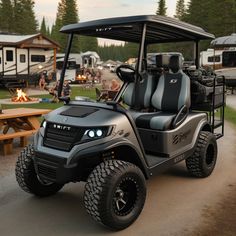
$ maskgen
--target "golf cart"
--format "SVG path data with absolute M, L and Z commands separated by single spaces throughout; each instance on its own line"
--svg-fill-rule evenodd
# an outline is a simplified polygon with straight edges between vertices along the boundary
M 144 205 L 146 196 L 146 181 L 151 177 L 184 160 L 191 175 L 202 178 L 210 175 L 215 167 L 217 156 L 217 139 L 223 136 L 224 130 L 224 79 L 206 73 L 199 68 L 198 44 L 200 40 L 215 38 L 214 36 L 195 26 L 167 17 L 146 15 L 105 19 L 69 25 L 62 28 L 61 32 L 69 34 L 68 43 L 59 88 L 59 96 L 65 105 L 48 114 L 34 138 L 34 143 L 26 147 L 21 153 L 16 164 L 16 179 L 23 190 L 41 197 L 45 197 L 56 193 L 67 183 L 85 181 L 84 204 L 87 211 L 95 220 L 114 230 L 121 230 L 132 224 L 140 214 Z M 139 54 L 136 68 L 126 65 L 119 66 L 116 71 L 117 75 L 123 82 L 123 86 L 113 100 L 104 102 L 86 101 L 71 101 L 67 98 L 60 97 L 65 73 L 73 38 L 76 34 L 111 39 L 121 40 L 139 44 Z M 168 55 L 156 54 L 155 67 L 149 68 L 146 62 L 147 46 L 156 43 L 177 42 L 193 41 L 195 45 L 195 59 L 196 69 L 182 72 L 182 57 L 179 53 Z M 191 96 L 192 80 L 194 84 L 194 96 Z M 216 108 L 220 111 L 218 116 L 214 116 Z

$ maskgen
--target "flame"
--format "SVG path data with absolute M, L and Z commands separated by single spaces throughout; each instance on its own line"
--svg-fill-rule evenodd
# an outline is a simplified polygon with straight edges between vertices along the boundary
M 22 89 L 17 89 L 16 92 L 17 92 L 17 96 L 13 98 L 12 99 L 13 102 L 27 102 L 32 100 L 26 95 L 27 94 L 23 92 Z
M 86 76 L 82 75 L 78 75 L 77 78 L 77 79 L 81 80 L 79 79 L 86 79 Z

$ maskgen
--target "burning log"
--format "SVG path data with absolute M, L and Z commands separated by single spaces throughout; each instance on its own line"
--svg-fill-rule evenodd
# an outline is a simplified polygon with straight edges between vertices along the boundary
M 17 89 L 16 93 L 17 91 L 17 96 L 12 98 L 12 102 L 28 102 L 33 100 L 27 96 L 26 93 L 23 92 L 22 89 Z

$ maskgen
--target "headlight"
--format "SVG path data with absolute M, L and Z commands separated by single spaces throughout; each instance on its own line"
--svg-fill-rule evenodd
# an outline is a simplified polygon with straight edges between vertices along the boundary
M 90 128 L 86 129 L 86 131 L 84 133 L 82 140 L 86 140 L 90 141 L 95 140 L 101 138 L 103 138 L 107 136 L 111 133 L 112 127 L 104 127 L 100 128 Z
M 41 124 L 41 128 L 42 126 L 45 130 L 47 123 L 45 119 Z
M 103 135 L 103 131 L 99 129 L 96 131 L 96 136 L 99 137 L 101 137 Z
M 95 137 L 95 131 L 94 130 L 90 130 L 87 132 L 88 136 L 88 137 L 93 138 Z

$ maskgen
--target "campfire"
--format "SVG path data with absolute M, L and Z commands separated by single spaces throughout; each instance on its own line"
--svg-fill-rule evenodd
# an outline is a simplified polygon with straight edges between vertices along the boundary
M 33 100 L 27 96 L 26 93 L 23 92 L 22 89 L 18 89 L 16 90 L 17 96 L 12 98 L 12 102 L 29 102 Z

